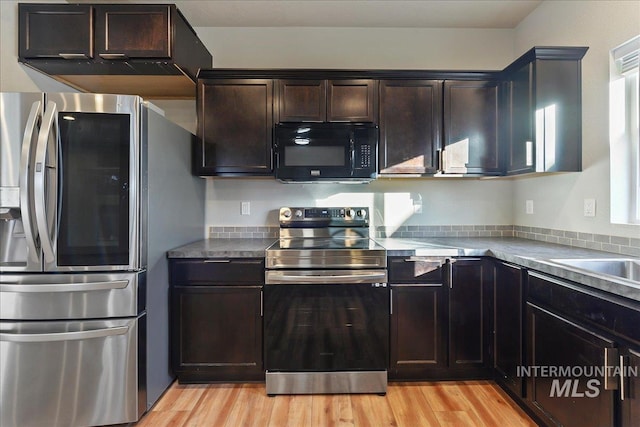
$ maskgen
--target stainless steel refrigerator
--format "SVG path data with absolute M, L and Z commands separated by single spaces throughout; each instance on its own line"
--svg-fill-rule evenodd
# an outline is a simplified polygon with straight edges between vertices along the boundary
M 139 97 L 119 95 L 41 93 L 0 93 L 0 426 L 88 426 L 135 422 L 158 398 L 174 379 L 169 366 L 168 317 L 168 274 L 165 252 L 171 248 L 204 237 L 204 182 L 190 174 L 192 134 L 170 122 Z

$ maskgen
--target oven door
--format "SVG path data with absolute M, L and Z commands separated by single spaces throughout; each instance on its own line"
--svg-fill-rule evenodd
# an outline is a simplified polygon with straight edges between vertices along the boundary
M 301 279 L 297 282 L 286 277 L 280 284 L 267 284 L 264 289 L 265 369 L 271 372 L 322 372 L 387 370 L 389 355 L 389 291 L 385 281 L 375 281 L 363 279 L 357 284 L 352 280 L 357 273 L 338 272 L 322 283 L 317 271 L 302 272 L 296 271 L 294 275 Z M 379 272 L 386 280 L 386 271 Z M 365 272 L 364 276 L 371 276 L 372 272 Z

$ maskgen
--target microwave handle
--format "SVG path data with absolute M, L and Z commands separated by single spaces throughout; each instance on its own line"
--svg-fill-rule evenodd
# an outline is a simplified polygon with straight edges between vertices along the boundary
M 352 130 L 350 133 L 350 171 L 351 175 L 353 175 L 355 168 L 355 148 L 354 135 Z

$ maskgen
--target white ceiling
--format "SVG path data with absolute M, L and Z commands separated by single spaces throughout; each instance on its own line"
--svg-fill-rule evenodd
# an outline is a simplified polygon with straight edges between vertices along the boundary
M 122 0 L 126 3 L 175 3 L 193 27 L 374 27 L 439 28 L 514 28 L 544 0 L 415 0 L 411 1 L 401 0 Z M 97 2 L 94 0 L 67 0 L 73 3 L 81 1 Z M 104 0 L 109 3 L 119 2 L 112 0 Z

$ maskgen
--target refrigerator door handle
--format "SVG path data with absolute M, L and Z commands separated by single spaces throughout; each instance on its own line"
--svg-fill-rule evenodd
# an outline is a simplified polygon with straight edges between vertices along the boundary
M 36 343 L 41 342 L 67 341 L 76 340 L 82 340 L 96 338 L 100 338 L 112 336 L 123 335 L 127 333 L 129 329 L 128 325 L 110 328 L 84 331 L 36 334 L 26 334 L 0 333 L 0 342 Z
M 34 196 L 36 221 L 45 262 L 50 263 L 54 261 L 55 257 L 54 249 L 47 222 L 46 201 L 46 168 L 47 170 L 46 160 L 49 138 L 54 126 L 57 113 L 57 108 L 55 102 L 48 102 L 46 108 L 38 138 L 36 149 L 34 175 Z M 57 135 L 55 135 L 56 140 L 57 142 Z
M 35 101 L 32 106 L 26 124 L 22 145 L 20 172 L 20 207 L 27 247 L 27 256 L 35 262 L 38 262 L 38 254 L 36 244 L 36 240 L 38 236 L 37 230 L 34 230 L 34 226 L 30 204 L 31 192 L 31 181 L 30 164 L 32 145 L 32 139 L 37 127 L 37 121 L 41 114 L 41 101 Z
M 35 293 L 58 292 L 81 292 L 106 290 L 123 289 L 127 287 L 130 282 L 127 280 L 120 280 L 116 281 L 99 282 L 83 283 L 57 284 L 36 284 L 32 283 L 26 284 L 14 284 L 0 283 L 0 292 Z

